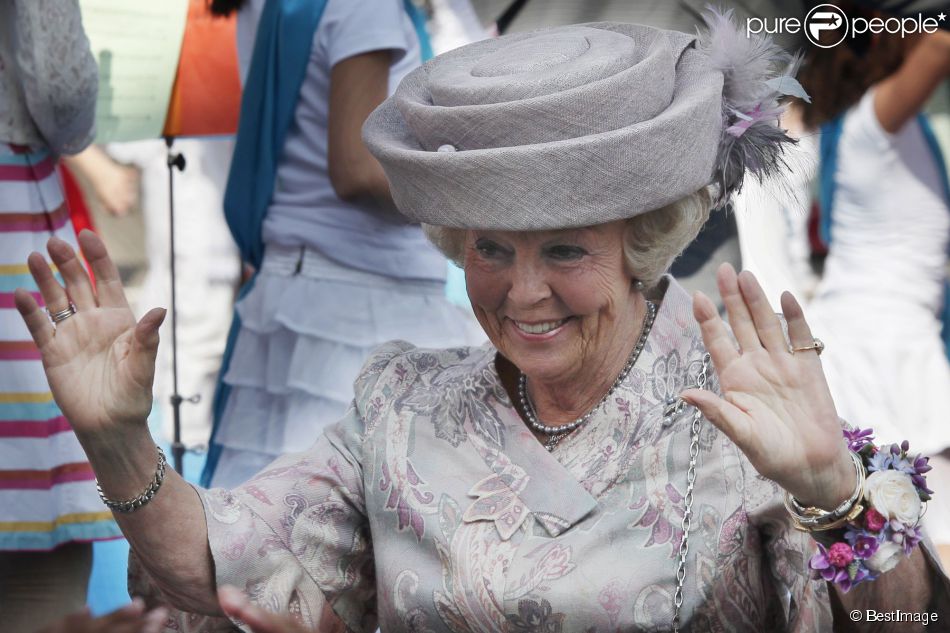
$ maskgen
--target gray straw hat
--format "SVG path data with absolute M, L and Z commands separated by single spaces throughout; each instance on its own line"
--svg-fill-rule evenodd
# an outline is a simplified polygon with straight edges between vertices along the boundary
M 511 230 L 537 230 L 593 225 L 626 218 L 670 204 L 708 185 L 717 185 L 720 199 L 739 188 L 747 168 L 762 176 L 780 169 L 782 146 L 791 140 L 776 125 L 779 95 L 804 93 L 791 76 L 776 76 L 775 69 L 790 70 L 792 59 L 766 39 L 744 37 L 729 14 L 711 13 L 707 17 L 708 30 L 701 37 L 632 24 L 598 23 L 553 28 L 480 41 L 440 55 L 409 74 L 391 97 L 372 113 L 363 128 L 364 141 L 386 171 L 397 207 L 410 219 L 440 226 Z

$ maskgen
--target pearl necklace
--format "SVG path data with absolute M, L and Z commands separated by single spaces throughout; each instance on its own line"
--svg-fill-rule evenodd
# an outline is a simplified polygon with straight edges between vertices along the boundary
M 657 307 L 654 303 L 647 301 L 647 312 L 639 338 L 622 370 L 603 397 L 590 409 L 582 416 L 565 425 L 549 426 L 540 421 L 527 391 L 527 378 L 525 374 L 519 371 L 518 392 L 522 410 L 529 425 L 534 430 L 551 437 L 543 444 L 549 452 L 553 450 L 560 440 L 587 422 L 593 414 L 616 390 L 625 380 L 634 366 L 645 344 L 655 319 Z

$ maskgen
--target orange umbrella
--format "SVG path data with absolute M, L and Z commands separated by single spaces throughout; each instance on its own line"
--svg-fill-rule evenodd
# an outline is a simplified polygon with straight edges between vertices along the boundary
M 236 35 L 236 14 L 226 17 L 212 16 L 205 0 L 190 0 L 178 67 L 163 131 L 165 137 L 235 134 L 237 129 L 241 92 L 237 58 Z

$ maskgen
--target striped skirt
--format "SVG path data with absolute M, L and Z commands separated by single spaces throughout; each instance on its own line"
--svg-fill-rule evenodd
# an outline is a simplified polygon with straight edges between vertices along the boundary
M 0 143 L 0 550 L 48 550 L 70 541 L 90 541 L 117 537 L 121 534 L 96 493 L 94 475 L 78 442 L 52 398 L 38 352 L 14 305 L 14 289 L 21 286 L 40 298 L 25 262 L 31 251 L 45 252 L 45 243 L 52 234 L 76 246 L 76 242 L 53 157 L 48 153 Z

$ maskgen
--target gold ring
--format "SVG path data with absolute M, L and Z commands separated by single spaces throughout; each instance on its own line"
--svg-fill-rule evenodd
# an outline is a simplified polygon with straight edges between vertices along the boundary
M 793 355 L 796 352 L 813 350 L 819 355 L 824 351 L 825 347 L 824 343 L 818 338 L 813 338 L 812 344 L 806 346 L 796 347 L 791 348 L 790 351 Z

